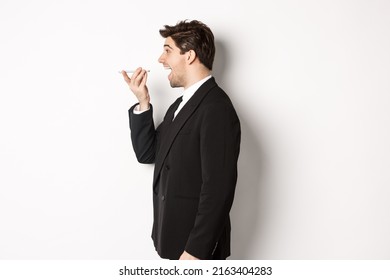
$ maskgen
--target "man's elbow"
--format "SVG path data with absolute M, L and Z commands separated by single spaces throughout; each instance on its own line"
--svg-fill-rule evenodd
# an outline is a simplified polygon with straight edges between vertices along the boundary
M 136 154 L 137 161 L 142 164 L 151 164 L 155 162 L 155 155 L 141 154 Z

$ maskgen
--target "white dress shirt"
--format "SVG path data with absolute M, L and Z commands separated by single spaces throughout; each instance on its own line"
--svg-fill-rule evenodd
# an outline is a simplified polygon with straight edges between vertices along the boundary
M 188 101 L 194 94 L 204 82 L 205 82 L 212 77 L 211 76 L 211 75 L 208 76 L 192 85 L 186 89 L 183 93 L 182 100 L 174 114 L 174 118 L 172 119 L 176 119 L 175 118 L 180 111 Z
M 199 87 L 209 79 L 213 76 L 210 75 L 195 83 L 189 87 L 184 91 L 182 96 L 182 100 L 174 114 L 174 119 L 180 111 L 188 101 L 194 94 L 199 88 Z M 147 109 L 142 111 L 139 110 L 139 105 L 137 105 L 134 109 L 133 113 L 136 114 L 140 114 L 144 112 L 149 110 L 150 108 Z

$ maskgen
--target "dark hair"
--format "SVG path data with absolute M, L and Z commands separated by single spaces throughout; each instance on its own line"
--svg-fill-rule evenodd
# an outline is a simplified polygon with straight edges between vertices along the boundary
M 210 70 L 212 69 L 215 53 L 214 36 L 212 32 L 208 26 L 201 22 L 196 20 L 188 21 L 184 20 L 179 22 L 174 26 L 164 25 L 164 29 L 158 30 L 163 38 L 171 37 L 179 49 L 180 49 L 182 54 L 190 50 L 194 50 L 200 61 L 200 62 Z

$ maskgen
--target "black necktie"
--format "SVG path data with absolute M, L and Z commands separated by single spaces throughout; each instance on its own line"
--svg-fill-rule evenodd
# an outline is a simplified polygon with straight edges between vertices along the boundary
M 171 120 L 173 121 L 175 117 L 175 113 L 179 106 L 182 101 L 183 97 L 182 95 L 181 97 L 180 97 L 176 100 L 174 105 L 172 109 L 173 114 Z

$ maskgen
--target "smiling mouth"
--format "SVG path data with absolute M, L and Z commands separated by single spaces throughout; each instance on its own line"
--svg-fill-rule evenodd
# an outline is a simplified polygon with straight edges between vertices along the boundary
M 172 76 L 172 68 L 168 66 L 164 66 L 164 69 L 167 70 L 171 70 L 171 71 L 168 76 L 168 80 L 171 80 Z

